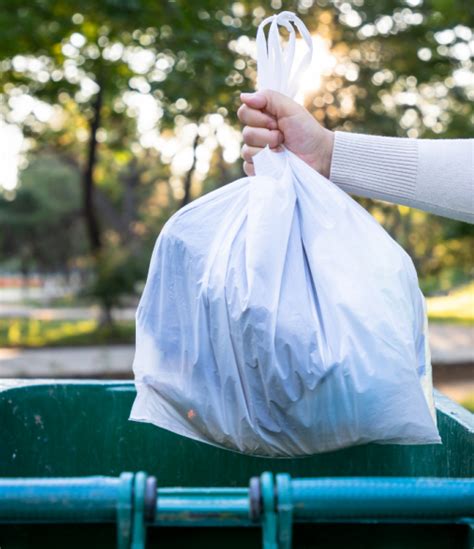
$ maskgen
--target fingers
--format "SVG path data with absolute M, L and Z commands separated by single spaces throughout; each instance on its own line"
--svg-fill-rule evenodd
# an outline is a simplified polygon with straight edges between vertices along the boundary
M 255 175 L 255 172 L 254 165 L 250 163 L 246 162 L 244 162 L 243 167 L 243 169 L 245 173 L 247 176 L 251 176 Z
M 266 96 L 262 93 L 241 93 L 240 98 L 243 103 L 247 104 L 250 108 L 255 109 L 261 110 L 265 108 L 267 101 Z
M 241 151 L 241 155 L 244 160 L 248 163 L 253 164 L 253 162 L 252 158 L 261 151 L 262 151 L 262 148 L 256 147 L 252 147 L 244 144 L 242 147 Z
M 243 168 L 245 173 L 249 176 L 255 175 L 255 171 L 253 163 L 253 157 L 261 151 L 264 147 L 268 146 L 273 149 L 278 149 L 283 142 L 283 135 L 278 129 L 278 125 L 273 115 L 278 115 L 278 110 L 274 106 L 272 112 L 268 108 L 274 103 L 280 103 L 280 94 L 274 97 L 271 92 L 266 91 L 250 94 L 241 94 L 242 104 L 237 113 L 239 119 L 245 126 L 242 133 L 244 142 L 241 153 L 244 163 Z M 263 110 L 267 107 L 266 111 Z
M 301 111 L 302 107 L 288 97 L 280 93 L 273 90 L 262 90 L 254 93 L 242 93 L 240 97 L 242 102 L 250 108 L 252 109 L 265 110 L 266 113 L 274 116 L 278 119 L 284 117 L 291 116 Z
M 243 168 L 245 173 L 249 176 L 255 175 L 255 170 L 253 161 L 253 157 L 257 154 L 261 152 L 263 149 L 259 147 L 253 147 L 243 144 L 241 151 L 241 155 L 244 160 Z M 278 151 L 282 149 L 279 147 L 273 150 Z
M 278 130 L 269 130 L 265 128 L 261 128 L 248 126 L 245 126 L 242 133 L 245 144 L 251 147 L 258 147 L 263 148 L 268 145 L 271 148 L 276 148 L 283 143 L 283 134 Z
M 264 128 L 272 130 L 276 130 L 278 127 L 276 120 L 270 115 L 265 113 L 260 110 L 254 109 L 244 104 L 240 106 L 237 112 L 238 118 L 244 125 Z

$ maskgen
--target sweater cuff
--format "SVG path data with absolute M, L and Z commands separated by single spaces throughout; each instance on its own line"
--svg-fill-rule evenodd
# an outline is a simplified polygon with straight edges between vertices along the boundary
M 336 131 L 330 173 L 330 180 L 346 191 L 354 195 L 393 201 L 395 197 L 400 203 L 409 202 L 414 199 L 416 190 L 418 152 L 416 140 L 407 138 L 401 138 L 374 136 Z

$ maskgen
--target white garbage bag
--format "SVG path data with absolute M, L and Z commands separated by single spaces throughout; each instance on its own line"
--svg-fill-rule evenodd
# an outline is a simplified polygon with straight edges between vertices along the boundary
M 267 148 L 255 157 L 256 176 L 242 178 L 200 198 L 178 211 L 163 228 L 155 246 L 146 285 L 136 316 L 137 339 L 134 366 L 137 393 L 130 419 L 147 422 L 197 440 L 255 456 L 302 456 L 368 442 L 408 444 L 440 443 L 434 415 L 423 296 L 418 286 L 416 271 L 409 256 L 359 204 L 289 151 L 273 152 Z M 261 86 L 294 95 L 302 66 L 289 78 L 294 52 L 294 22 L 311 49 L 311 37 L 301 21 L 288 11 L 264 21 L 258 32 L 258 68 Z M 281 52 L 277 24 L 285 25 L 290 33 L 289 45 Z M 272 21 L 267 47 L 262 26 Z

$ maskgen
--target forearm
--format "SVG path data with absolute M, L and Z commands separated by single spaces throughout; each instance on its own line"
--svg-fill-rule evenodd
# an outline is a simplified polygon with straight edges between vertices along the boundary
M 439 215 L 474 223 L 474 172 L 473 159 L 474 139 L 448 140 L 419 140 L 404 138 L 395 138 L 336 132 L 331 164 L 330 179 L 347 192 L 356 195 L 384 200 L 417 208 Z

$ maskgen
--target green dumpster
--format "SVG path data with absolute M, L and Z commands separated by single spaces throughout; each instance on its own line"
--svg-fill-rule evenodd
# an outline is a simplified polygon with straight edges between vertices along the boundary
M 272 547 L 417 548 L 472 547 L 474 434 L 473 415 L 440 394 L 436 394 L 439 428 L 444 445 L 414 446 L 366 445 L 307 458 L 289 459 L 252 458 L 187 439 L 150 425 L 127 420 L 136 389 L 131 382 L 24 380 L 0 380 L 0 549 L 32 547 L 138 547 L 143 542 L 148 547 Z

